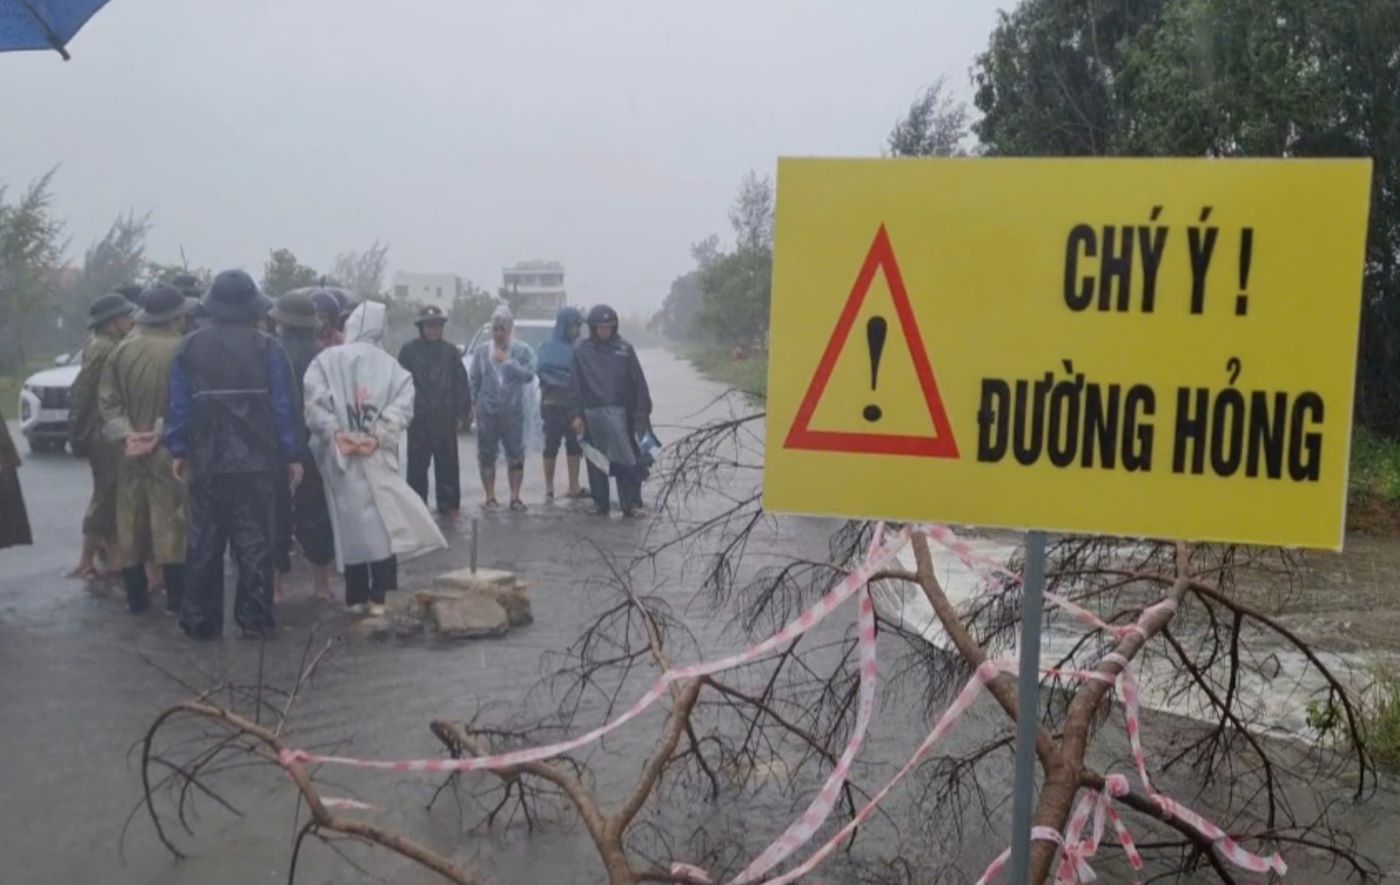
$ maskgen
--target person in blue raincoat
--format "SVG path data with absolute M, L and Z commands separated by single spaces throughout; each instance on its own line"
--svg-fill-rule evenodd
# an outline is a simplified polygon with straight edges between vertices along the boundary
M 543 344 L 538 351 L 538 374 L 540 386 L 540 410 L 544 435 L 543 460 L 546 500 L 554 500 L 554 483 L 558 454 L 562 444 L 567 458 L 568 498 L 579 498 L 588 495 L 579 482 L 582 449 L 577 437 L 572 431 L 569 394 L 572 375 L 573 352 L 583 325 L 583 314 L 575 307 L 564 307 L 558 312 L 551 340 Z
M 535 377 L 535 355 L 531 346 L 513 337 L 514 319 L 508 308 L 500 306 L 491 318 L 491 338 L 481 343 L 473 350 L 469 372 L 473 406 L 477 422 L 479 467 L 486 496 L 485 507 L 492 510 L 498 506 L 495 492 L 496 464 L 501 449 L 505 454 L 511 498 L 510 509 L 523 512 L 526 508 L 520 497 L 523 482 L 526 397 L 527 388 Z
M 597 514 L 606 515 L 610 512 L 609 473 L 617 480 L 619 502 L 625 517 L 642 516 L 641 486 L 645 467 L 638 440 L 650 431 L 651 400 L 648 385 L 635 349 L 619 335 L 617 313 L 608 305 L 598 305 L 590 310 L 587 319 L 590 335 L 574 349 L 570 399 L 575 429 L 606 465 L 595 464 L 593 452 L 589 454 L 589 483 Z

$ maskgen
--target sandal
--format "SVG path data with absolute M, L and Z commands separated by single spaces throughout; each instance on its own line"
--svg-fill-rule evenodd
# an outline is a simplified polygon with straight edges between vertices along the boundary
M 586 499 L 591 497 L 591 490 L 586 488 L 581 488 L 577 491 L 569 494 L 568 497 L 572 499 L 579 500 Z
M 489 511 L 495 510 L 499 508 L 499 502 L 495 499 L 487 499 L 483 505 L 483 509 Z
M 528 508 L 523 501 L 517 499 L 512 501 L 509 506 L 510 510 L 514 512 L 526 512 Z

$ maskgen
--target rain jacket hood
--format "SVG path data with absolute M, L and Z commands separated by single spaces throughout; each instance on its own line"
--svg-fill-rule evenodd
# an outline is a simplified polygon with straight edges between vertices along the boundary
M 565 307 L 558 312 L 551 340 L 542 345 L 537 353 L 538 373 L 542 387 L 565 388 L 569 385 L 573 357 L 574 343 L 569 337 L 569 332 L 574 326 L 583 324 L 583 314 L 576 307 Z

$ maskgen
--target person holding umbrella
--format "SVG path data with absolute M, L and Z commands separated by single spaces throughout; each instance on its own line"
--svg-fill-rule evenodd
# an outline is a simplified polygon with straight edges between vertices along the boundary
M 99 387 L 106 361 L 132 327 L 135 305 L 120 293 L 110 292 L 97 299 L 90 307 L 88 326 L 92 334 L 83 351 L 82 367 L 72 386 L 70 412 L 70 439 L 74 454 L 87 457 L 93 478 L 93 489 L 82 527 L 83 540 L 79 562 L 68 576 L 92 580 L 100 577 L 93 564 L 99 550 L 103 551 L 109 568 L 113 567 L 116 556 L 116 502 L 119 465 L 122 457 L 122 447 L 102 438 L 99 408 Z
M 145 291 L 142 309 L 135 314 L 136 329 L 117 346 L 104 365 L 99 397 L 103 438 L 123 447 L 123 458 L 119 466 L 116 511 L 118 547 L 129 612 L 137 614 L 148 609 L 151 584 L 146 565 L 157 564 L 164 581 L 167 611 L 178 612 L 183 596 L 187 489 L 173 474 L 170 454 L 160 443 L 167 408 L 171 367 L 190 307 L 188 299 L 176 287 L 162 283 Z
M 423 308 L 415 322 L 420 337 L 403 344 L 397 360 L 413 377 L 415 395 L 413 416 L 407 432 L 407 482 L 426 504 L 428 499 L 428 471 L 430 462 L 434 466 L 437 512 L 445 515 L 458 513 L 461 505 L 457 429 L 470 413 L 472 404 L 469 378 L 457 346 L 443 338 L 446 318 L 440 308 L 430 305 Z

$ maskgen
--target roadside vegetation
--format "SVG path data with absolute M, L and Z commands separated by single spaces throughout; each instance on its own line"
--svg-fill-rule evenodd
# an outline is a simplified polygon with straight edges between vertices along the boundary
M 1354 430 L 1352 442 L 1348 510 L 1348 530 L 1380 535 L 1400 535 L 1400 440 L 1383 436 L 1359 424 Z

